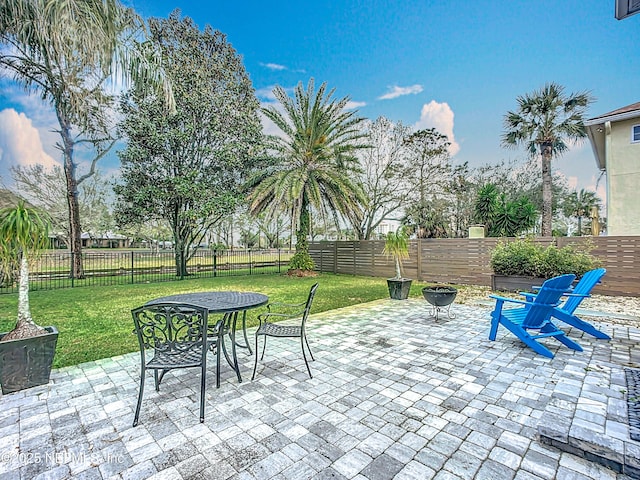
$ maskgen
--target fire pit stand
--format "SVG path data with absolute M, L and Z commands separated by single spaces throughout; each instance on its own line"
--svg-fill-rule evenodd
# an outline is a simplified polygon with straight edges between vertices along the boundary
M 425 299 L 431 306 L 430 312 L 430 316 L 435 318 L 436 322 L 438 319 L 438 315 L 441 310 L 446 308 L 447 317 L 451 319 L 455 318 L 455 314 L 450 311 L 450 308 L 457 294 L 457 289 L 450 286 L 429 286 L 422 289 L 422 292 Z

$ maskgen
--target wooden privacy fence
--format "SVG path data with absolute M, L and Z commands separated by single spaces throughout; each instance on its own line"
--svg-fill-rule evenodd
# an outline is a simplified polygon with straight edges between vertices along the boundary
M 490 266 L 491 251 L 501 239 L 495 238 L 486 238 L 478 239 L 461 238 L 457 239 L 419 239 L 410 241 L 410 258 L 403 261 L 403 276 L 425 282 L 453 283 L 490 286 L 492 270 Z M 608 295 L 640 296 L 640 236 L 632 237 L 611 236 L 609 237 L 573 237 L 537 238 L 533 241 L 544 245 L 555 244 L 559 247 L 589 242 L 593 248 L 590 252 L 602 261 L 603 266 L 608 271 L 601 284 L 593 292 Z M 391 277 L 395 275 L 393 260 L 383 255 L 384 240 L 371 240 L 367 241 L 330 241 L 314 242 L 310 244 L 310 253 L 315 262 L 317 271 L 346 274 L 381 277 Z

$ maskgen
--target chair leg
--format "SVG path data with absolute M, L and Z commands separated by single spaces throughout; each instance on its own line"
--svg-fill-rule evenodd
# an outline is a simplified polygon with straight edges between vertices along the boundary
M 558 319 L 599 339 L 604 339 L 609 340 L 612 338 L 610 336 L 599 330 L 589 323 L 581 319 L 574 315 L 568 314 L 561 310 L 557 309 L 551 314 Z
M 218 336 L 216 348 L 216 388 L 220 388 L 220 369 L 221 351 L 224 347 L 223 338 L 224 334 L 219 332 Z M 225 350 L 225 357 L 227 354 Z
M 315 361 L 315 359 L 309 345 L 308 340 L 305 333 L 305 335 L 303 337 L 312 360 Z
M 561 330 L 556 327 L 553 323 L 549 322 L 539 330 L 542 333 L 549 333 L 558 332 L 555 336 L 556 339 L 568 347 L 578 351 L 583 351 L 583 348 L 577 343 L 568 338 Z
M 495 341 L 499 324 L 500 313 L 495 311 L 491 313 L 491 327 L 489 335 L 489 340 L 494 341 Z
M 201 369 L 201 381 L 200 404 L 200 422 L 203 423 L 204 421 L 205 395 L 206 379 L 206 363 L 203 362 Z
M 310 378 L 313 378 L 311 372 L 307 359 L 304 346 L 305 344 L 305 340 L 304 336 L 301 336 L 301 344 L 303 357 L 309 374 Z
M 552 352 L 540 343 L 529 334 L 525 329 L 520 326 L 513 323 L 505 319 L 501 324 L 510 331 L 519 339 L 529 347 L 537 353 L 549 358 L 553 358 L 554 356 Z
M 238 312 L 234 312 L 233 317 L 233 322 L 231 328 L 232 353 L 233 359 L 233 364 L 232 366 L 236 372 L 239 384 L 242 380 L 240 372 L 239 363 L 237 358 L 236 343 L 236 330 L 237 318 Z
M 136 427 L 138 424 L 139 415 L 141 408 L 142 401 L 144 389 L 145 374 L 145 370 L 143 367 L 140 378 L 140 383 L 138 399 L 133 423 L 133 427 Z
M 255 379 L 257 367 L 258 359 L 258 336 L 256 333 L 255 338 L 255 358 L 253 372 L 251 380 L 253 381 Z
M 268 339 L 267 335 L 263 335 L 264 339 L 263 341 L 264 341 L 263 347 L 262 354 L 260 358 L 261 362 L 264 359 L 265 349 L 266 351 L 267 337 Z

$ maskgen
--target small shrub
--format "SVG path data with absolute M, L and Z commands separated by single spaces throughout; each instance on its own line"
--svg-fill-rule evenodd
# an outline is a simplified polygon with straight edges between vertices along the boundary
M 535 244 L 529 240 L 519 240 L 509 243 L 499 243 L 493 251 L 491 259 L 491 267 L 496 275 L 518 275 L 549 278 L 564 274 L 573 273 L 579 278 L 588 271 L 601 266 L 601 261 L 589 253 L 593 247 L 589 244 L 579 245 L 570 245 L 560 248 L 554 245 L 546 247 Z
M 290 260 L 288 265 L 290 270 L 312 270 L 315 268 L 315 264 L 308 252 L 296 252 Z

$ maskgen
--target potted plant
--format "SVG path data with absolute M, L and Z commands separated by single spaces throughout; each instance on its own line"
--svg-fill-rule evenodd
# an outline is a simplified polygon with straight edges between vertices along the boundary
M 599 267 L 601 262 L 589 253 L 590 245 L 570 245 L 560 248 L 555 245 L 543 246 L 526 239 L 509 242 L 499 242 L 491 253 L 491 266 L 493 270 L 492 285 L 492 290 L 517 291 L 531 291 L 532 286 L 541 285 L 545 280 L 559 275 L 573 273 L 579 278 L 588 271 Z
M 403 259 L 409 258 L 408 247 L 408 236 L 404 227 L 400 227 L 396 232 L 389 232 L 386 237 L 383 254 L 394 259 L 395 265 L 395 277 L 387 279 L 387 283 L 391 299 L 404 300 L 408 298 L 412 281 L 411 279 L 403 278 L 401 268 Z
M 21 201 L 17 206 L 7 207 L 0 210 L 0 262 L 2 273 L 12 275 L 16 271 L 18 284 L 18 307 L 16 327 L 8 333 L 0 333 L 0 383 L 3 395 L 27 388 L 48 383 L 57 341 L 58 333 L 55 327 L 40 327 L 32 319 L 29 304 L 29 262 L 34 260 L 48 245 L 48 222 L 35 209 L 28 207 Z

